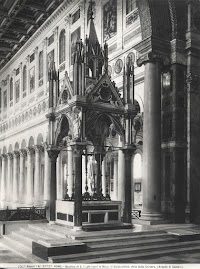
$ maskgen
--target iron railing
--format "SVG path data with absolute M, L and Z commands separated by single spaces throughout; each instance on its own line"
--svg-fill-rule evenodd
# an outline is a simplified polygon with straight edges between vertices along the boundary
M 46 208 L 42 207 L 19 207 L 16 209 L 6 209 L 0 210 L 0 221 L 11 221 L 28 220 L 37 220 L 46 219 Z

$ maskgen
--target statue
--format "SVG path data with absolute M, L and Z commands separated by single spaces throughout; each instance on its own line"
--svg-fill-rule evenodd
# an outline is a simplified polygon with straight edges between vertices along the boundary
M 81 124 L 82 114 L 80 110 L 79 109 L 77 113 L 76 111 L 73 115 L 73 139 L 75 140 L 80 139 L 81 133 Z

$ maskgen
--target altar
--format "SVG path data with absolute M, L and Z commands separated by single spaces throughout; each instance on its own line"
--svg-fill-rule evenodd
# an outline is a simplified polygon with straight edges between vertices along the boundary
M 105 201 L 83 201 L 82 204 L 82 222 L 83 226 L 89 224 L 120 224 L 121 222 L 121 201 L 109 201 L 103 200 Z M 56 203 L 56 223 L 73 227 L 74 225 L 74 201 L 63 201 L 57 200 Z

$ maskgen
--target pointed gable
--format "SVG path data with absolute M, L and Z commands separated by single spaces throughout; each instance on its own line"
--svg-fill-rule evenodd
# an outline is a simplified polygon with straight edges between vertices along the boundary
M 123 103 L 120 97 L 120 95 L 117 89 L 114 84 L 114 82 L 112 82 L 107 74 L 105 74 L 95 83 L 97 84 L 92 84 L 87 87 L 86 92 L 86 96 L 87 100 L 90 104 L 93 103 L 106 104 L 111 106 L 122 107 L 123 107 Z

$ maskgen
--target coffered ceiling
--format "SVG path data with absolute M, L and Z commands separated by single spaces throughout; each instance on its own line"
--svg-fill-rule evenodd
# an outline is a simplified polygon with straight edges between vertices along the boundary
M 0 70 L 5 65 L 24 44 L 50 15 L 64 0 L 0 0 Z

